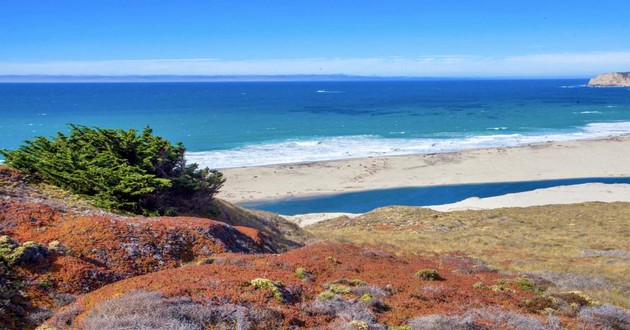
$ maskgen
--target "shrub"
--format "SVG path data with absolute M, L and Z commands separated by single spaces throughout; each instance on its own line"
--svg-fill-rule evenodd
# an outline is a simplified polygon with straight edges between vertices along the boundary
M 250 312 L 242 307 L 228 304 L 221 306 L 210 306 L 197 303 L 188 298 L 180 297 L 166 298 L 156 292 L 131 292 L 122 296 L 108 300 L 96 306 L 86 317 L 83 321 L 84 329 L 112 330 L 117 329 L 177 329 L 181 330 L 198 329 L 205 329 L 209 325 L 215 325 L 228 328 L 237 328 L 245 329 L 250 328 L 251 324 L 246 316 Z
M 98 206 L 108 209 L 139 214 L 166 214 L 189 213 L 191 208 L 206 207 L 224 181 L 221 173 L 207 169 L 199 169 L 197 164 L 187 165 L 184 158 L 185 148 L 181 143 L 174 145 L 167 140 L 152 134 L 152 130 L 148 126 L 140 134 L 134 129 L 127 130 L 94 128 L 78 125 L 70 125 L 70 135 L 59 133 L 51 139 L 39 136 L 13 151 L 0 150 L 0 154 L 4 155 L 6 164 L 30 174 L 34 177 L 90 199 Z
M 341 278 L 330 283 L 333 284 L 339 284 L 346 285 L 354 287 L 359 286 L 365 286 L 366 284 L 365 282 L 359 279 L 352 279 L 350 280 L 345 278 Z
M 215 258 L 209 257 L 202 259 L 196 262 L 198 263 L 195 264 L 200 265 L 204 265 L 213 264 L 215 262 Z
M 514 290 L 510 288 L 506 287 L 502 285 L 496 284 L 498 285 L 492 285 L 487 288 L 495 292 L 514 292 Z
M 330 324 L 330 329 L 354 329 L 352 322 L 355 321 L 355 324 L 361 324 L 368 327 L 364 329 L 387 329 L 384 325 L 377 323 L 377 320 L 369 305 L 353 299 L 343 299 L 337 296 L 332 299 L 324 300 L 318 299 L 314 301 L 310 308 L 309 312 L 315 314 L 321 314 L 335 316 L 336 320 Z
M 18 329 L 22 328 L 26 325 L 25 322 L 26 310 L 30 307 L 23 293 L 23 288 L 25 283 L 24 278 L 21 277 L 12 272 L 9 266 L 8 267 L 0 257 L 0 329 Z
M 549 312 L 555 311 L 558 307 L 557 300 L 549 297 L 536 296 L 531 299 L 527 299 L 523 301 L 519 302 L 519 306 L 522 307 L 530 313 L 534 313 Z
M 537 294 L 541 294 L 545 292 L 547 288 L 543 286 L 537 284 L 527 277 L 522 276 L 517 278 L 511 279 L 501 279 L 497 280 L 497 284 L 506 285 L 515 285 L 525 291 L 529 291 Z
M 262 278 L 256 278 L 250 282 L 255 289 L 266 290 L 272 293 L 275 299 L 279 301 L 284 301 L 284 296 L 282 290 L 283 284 L 279 282 L 274 282 L 270 280 Z
M 350 290 L 352 293 L 358 296 L 369 295 L 375 298 L 382 298 L 387 296 L 388 294 L 383 290 L 378 287 L 370 285 L 362 285 L 364 286 L 351 287 Z
M 328 290 L 325 290 L 318 294 L 317 299 L 322 301 L 331 300 L 335 298 L 336 296 L 334 293 Z
M 619 308 L 611 305 L 606 304 L 599 306 L 594 306 L 586 307 L 579 312 L 579 319 L 588 325 L 603 329 L 630 329 L 630 311 Z
M 582 305 L 586 305 L 587 304 L 591 306 L 596 306 L 601 304 L 597 301 L 593 300 L 592 298 L 580 291 L 571 291 L 567 293 L 564 294 L 571 294 L 575 297 L 576 296 L 578 297 L 574 298 L 574 302 L 582 301 L 586 303 L 586 304 L 582 303 Z M 563 299 L 568 297 L 569 296 L 565 295 Z
M 304 268 L 297 268 L 295 271 L 295 275 L 300 279 L 309 281 L 313 279 L 313 274 Z
M 7 235 L 3 235 L 1 236 L 0 237 L 0 261 L 4 261 L 6 263 L 10 265 L 9 260 L 14 258 L 11 257 L 14 251 L 19 245 L 8 236 Z
M 43 279 L 39 281 L 39 286 L 45 289 L 47 289 L 51 288 L 54 284 L 53 282 L 47 279 Z
M 359 279 L 353 279 L 349 281 L 349 284 L 352 286 L 365 286 L 366 284 L 366 283 Z
M 326 260 L 332 263 L 336 264 L 340 264 L 340 262 L 335 258 L 331 256 L 327 256 L 329 257 L 326 257 Z
M 338 284 L 331 284 L 328 289 L 332 292 L 336 294 L 347 294 L 351 293 L 350 288 L 344 285 Z
M 367 322 L 358 320 L 353 320 L 349 322 L 349 325 L 354 328 L 360 330 L 369 330 L 369 325 Z
M 415 276 L 418 277 L 423 280 L 428 281 L 437 281 L 444 280 L 435 269 L 424 269 L 415 273 Z
M 520 314 L 513 311 L 496 308 L 485 308 L 483 309 L 474 309 L 468 310 L 464 315 L 444 315 L 436 314 L 413 318 L 406 323 L 412 330 L 471 330 L 494 329 L 533 330 L 551 330 L 562 329 L 558 319 L 551 316 L 547 317 L 547 322 L 544 322 L 533 316 Z
M 60 241 L 54 240 L 49 243 L 47 249 L 49 250 L 47 251 L 53 252 L 59 254 L 65 254 L 69 252 L 68 248 L 64 245 L 59 242 Z
M 21 245 L 19 245 L 8 236 L 4 235 L 0 237 L 0 261 L 2 261 L 9 266 L 38 262 L 45 258 L 47 254 L 46 248 L 34 242 L 30 241 L 25 242 Z
M 417 330 L 472 330 L 481 329 L 475 326 L 473 317 L 467 316 L 449 316 L 436 314 L 413 318 L 408 321 L 407 325 L 410 329 Z

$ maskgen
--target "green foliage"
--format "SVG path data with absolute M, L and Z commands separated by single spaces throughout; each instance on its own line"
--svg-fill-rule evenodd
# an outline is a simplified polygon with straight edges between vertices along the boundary
M 14 266 L 18 265 L 25 261 L 32 251 L 33 247 L 37 247 L 38 252 L 40 247 L 35 246 L 33 242 L 27 242 L 22 245 L 19 244 L 6 235 L 0 235 L 0 329 L 23 329 L 28 321 L 26 318 L 26 311 L 30 307 L 24 293 L 25 278 L 17 273 Z
M 334 299 L 336 295 L 332 292 L 328 290 L 327 290 L 320 292 L 317 298 L 321 301 L 326 301 Z
M 514 285 L 518 286 L 521 290 L 533 292 L 537 294 L 541 294 L 546 291 L 546 287 L 537 284 L 527 277 L 522 276 L 517 278 L 511 279 L 499 279 L 495 282 L 500 285 Z
M 19 245 L 8 236 L 4 235 L 0 237 L 0 264 L 4 265 L 8 267 L 28 263 L 36 262 L 44 258 L 47 253 L 46 248 L 34 242 L 30 241 L 25 242 L 21 245 Z
M 314 275 L 304 268 L 298 268 L 295 270 L 295 274 L 299 279 L 306 280 L 312 280 L 313 276 Z
M 367 284 L 363 281 L 359 279 L 351 279 L 351 280 L 344 278 L 340 279 L 339 279 L 332 282 L 329 284 L 340 284 L 352 286 L 354 287 L 359 286 L 366 286 Z
M 490 286 L 487 288 L 495 292 L 514 292 L 514 290 L 512 289 L 499 284 L 494 285 Z
M 353 286 L 366 286 L 366 283 L 363 281 L 359 279 L 354 279 L 350 280 L 349 284 Z
M 201 207 L 206 207 L 224 181 L 221 173 L 207 168 L 199 169 L 197 164 L 186 165 L 184 157 L 185 149 L 181 143 L 174 145 L 167 140 L 152 134 L 152 130 L 148 127 L 139 133 L 133 129 L 127 130 L 94 128 L 78 125 L 70 125 L 70 135 L 59 133 L 51 139 L 39 136 L 15 150 L 10 151 L 4 150 L 0 151 L 5 158 L 5 163 L 37 178 L 93 200 L 96 205 L 108 209 L 139 214 L 166 214 L 193 213 Z
M 255 289 L 268 291 L 272 293 L 275 299 L 282 302 L 284 300 L 284 296 L 282 290 L 284 286 L 281 282 L 274 282 L 268 279 L 262 278 L 256 278 L 249 282 Z
M 336 294 L 347 294 L 351 293 L 350 289 L 347 286 L 339 284 L 331 284 L 328 289 L 332 292 Z
M 39 283 L 39 286 L 45 289 L 49 289 L 50 288 L 54 285 L 53 284 L 50 280 L 46 279 L 42 279 Z
M 435 269 L 424 269 L 415 273 L 415 276 L 418 277 L 423 280 L 428 281 L 437 281 L 444 280 Z
M 8 265 L 13 264 L 8 261 L 13 259 L 12 255 L 13 255 L 14 250 L 20 245 L 15 242 L 7 235 L 2 235 L 0 238 L 0 263 Z

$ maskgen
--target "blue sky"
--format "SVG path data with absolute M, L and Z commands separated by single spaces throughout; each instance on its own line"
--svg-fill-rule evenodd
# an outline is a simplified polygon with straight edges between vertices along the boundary
M 138 74 L 192 74 L 213 75 L 236 74 L 345 74 L 391 76 L 499 77 L 586 77 L 603 71 L 630 71 L 630 1 L 624 0 L 469 0 L 377 0 L 325 0 L 311 1 L 289 0 L 192 0 L 188 1 L 110 0 L 0 0 L 0 74 L 92 74 L 115 75 Z

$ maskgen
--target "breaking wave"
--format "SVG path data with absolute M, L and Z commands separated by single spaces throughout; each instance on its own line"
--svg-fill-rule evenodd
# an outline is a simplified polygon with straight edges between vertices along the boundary
M 255 144 L 229 150 L 219 150 L 187 153 L 186 157 L 188 161 L 213 168 L 227 168 L 335 160 L 354 158 L 451 152 L 471 149 L 516 146 L 552 141 L 563 141 L 589 139 L 626 135 L 630 134 L 630 122 L 611 122 L 609 123 L 593 123 L 577 128 L 570 132 L 552 132 L 533 134 L 498 134 L 445 138 L 383 138 L 372 135 L 346 136 L 303 140 L 291 140 L 273 143 Z

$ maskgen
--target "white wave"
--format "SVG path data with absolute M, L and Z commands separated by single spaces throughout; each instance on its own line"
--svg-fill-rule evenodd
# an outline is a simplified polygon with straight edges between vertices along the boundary
M 600 114 L 603 112 L 597 111 L 584 111 L 580 112 L 580 114 Z
M 578 128 L 571 132 L 554 132 L 547 134 L 503 134 L 481 135 L 453 138 L 424 138 L 408 139 L 382 138 L 370 135 L 337 137 L 306 140 L 293 140 L 281 142 L 251 145 L 236 149 L 198 152 L 190 152 L 186 154 L 186 160 L 216 169 L 240 167 L 296 163 L 368 157 L 436 153 L 449 152 L 471 149 L 499 147 L 516 146 L 551 141 L 563 141 L 587 139 L 626 135 L 630 134 L 630 122 L 614 122 L 612 123 L 594 123 Z
M 490 128 L 485 129 L 488 130 L 492 130 L 496 131 L 501 130 L 505 130 L 508 128 L 506 127 L 492 127 Z
M 315 91 L 318 93 L 345 93 L 342 91 L 330 90 L 322 89 L 320 90 Z

